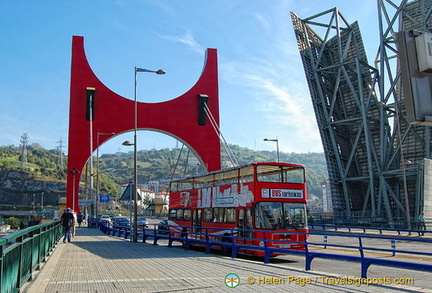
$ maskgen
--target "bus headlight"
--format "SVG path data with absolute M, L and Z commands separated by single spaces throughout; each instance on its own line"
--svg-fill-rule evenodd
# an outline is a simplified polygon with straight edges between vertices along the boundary
M 259 244 L 259 246 L 264 247 L 265 243 L 264 245 L 264 241 L 260 241 Z

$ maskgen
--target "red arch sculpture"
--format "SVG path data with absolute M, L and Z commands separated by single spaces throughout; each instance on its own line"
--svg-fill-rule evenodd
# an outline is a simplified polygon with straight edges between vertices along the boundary
M 125 98 L 115 93 L 108 88 L 96 77 L 87 60 L 84 48 L 84 37 L 74 36 L 72 43 L 70 105 L 68 151 L 67 198 L 67 205 L 79 213 L 78 195 L 80 176 L 84 167 L 90 156 L 97 148 L 97 133 L 112 133 L 120 134 L 134 129 L 134 101 Z M 191 148 L 209 171 L 219 170 L 221 166 L 219 135 L 214 129 L 209 121 L 203 125 L 202 120 L 199 116 L 199 95 L 208 95 L 208 100 L 207 104 L 217 125 L 219 126 L 218 80 L 217 65 L 217 49 L 207 49 L 206 62 L 202 73 L 196 84 L 184 94 L 172 100 L 158 103 L 137 103 L 137 128 L 158 131 L 172 136 L 180 140 Z M 87 95 L 88 88 L 94 88 L 93 110 L 90 116 Z M 90 125 L 89 116 L 92 117 L 92 149 L 90 152 Z M 105 136 L 99 136 L 99 145 L 111 137 Z M 125 113 L 132 113 L 126 116 Z

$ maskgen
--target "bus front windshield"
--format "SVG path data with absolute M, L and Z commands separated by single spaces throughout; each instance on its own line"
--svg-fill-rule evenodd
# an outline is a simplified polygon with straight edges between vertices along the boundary
M 307 227 L 306 208 L 305 204 L 300 203 L 278 202 L 259 202 L 255 208 L 255 222 L 256 228 L 261 229 L 287 229 L 289 230 L 306 229 Z

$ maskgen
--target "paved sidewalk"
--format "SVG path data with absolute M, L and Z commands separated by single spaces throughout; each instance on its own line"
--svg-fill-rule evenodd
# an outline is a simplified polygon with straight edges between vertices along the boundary
M 421 292 L 430 292 L 413 286 L 378 285 L 374 286 L 347 284 L 341 284 L 342 276 L 333 276 L 338 284 L 324 283 L 325 277 L 330 277 L 329 273 L 304 271 L 275 264 L 264 264 L 260 262 L 237 258 L 224 257 L 217 255 L 174 247 L 159 246 L 148 243 L 134 243 L 124 239 L 106 235 L 96 229 L 80 228 L 72 243 L 59 243 L 51 256 L 36 277 L 23 291 L 28 293 L 57 292 L 107 292 L 111 293 L 122 292 L 248 292 L 256 291 L 261 292 Z M 240 278 L 236 280 L 234 275 L 225 280 L 229 274 L 235 274 Z M 240 282 L 236 288 L 227 287 L 236 284 Z

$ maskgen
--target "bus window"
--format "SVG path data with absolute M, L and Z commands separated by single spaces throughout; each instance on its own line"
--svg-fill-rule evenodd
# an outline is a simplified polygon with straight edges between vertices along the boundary
M 283 225 L 282 203 L 278 202 L 261 202 L 256 205 L 256 224 L 257 228 L 266 229 L 281 229 Z
M 300 203 L 276 202 L 260 202 L 256 205 L 255 214 L 255 220 L 256 228 L 261 229 L 307 229 L 307 220 L 306 215 L 305 204 Z
M 196 177 L 194 180 L 194 189 L 197 189 L 211 186 L 211 182 L 213 181 L 213 175 L 206 175 L 208 176 Z
M 236 168 L 235 170 L 227 171 L 222 173 L 222 185 L 238 184 L 238 171 Z
M 300 203 L 289 203 L 285 202 L 284 204 L 283 202 L 284 208 L 285 220 L 285 224 L 284 224 L 286 229 L 303 229 L 307 228 L 307 219 L 305 205 Z
M 223 216 L 224 212 L 223 214 L 223 208 L 214 208 L 213 211 L 214 220 L 213 221 L 217 223 L 222 223 L 224 219 L 223 217 L 224 215 Z
M 254 179 L 254 170 L 253 166 L 249 165 L 240 169 L 240 183 L 245 183 L 252 182 Z
M 184 209 L 183 212 L 183 220 L 188 221 L 192 220 L 191 219 L 191 210 L 189 209 Z
M 204 210 L 204 214 L 203 221 L 206 222 L 211 222 L 213 221 L 212 210 L 211 208 L 205 208 Z
M 169 217 L 170 220 L 176 220 L 177 218 L 177 211 L 174 209 L 173 208 L 170 212 Z
M 257 165 L 257 177 L 258 181 L 263 182 L 268 182 L 289 183 L 294 183 L 303 184 L 305 181 L 304 168 L 300 167 L 268 165 Z
M 177 212 L 176 219 L 181 221 L 184 220 L 183 217 L 183 209 L 178 209 Z
M 284 171 L 284 182 L 289 183 L 297 183 L 301 184 L 305 183 L 305 172 L 304 168 L 286 168 L 285 166 Z
M 280 166 L 268 165 L 258 165 L 257 168 L 257 177 L 258 181 L 265 182 L 282 182 L 282 175 L 280 170 Z
M 175 192 L 178 191 L 178 182 L 171 182 L 170 185 L 170 190 L 171 192 Z
M 189 179 L 185 180 L 179 181 L 179 191 L 186 190 L 191 190 L 192 188 L 192 179 Z
M 226 222 L 229 223 L 235 223 L 235 208 L 225 208 L 225 214 Z

